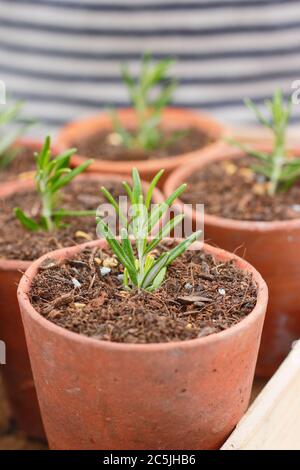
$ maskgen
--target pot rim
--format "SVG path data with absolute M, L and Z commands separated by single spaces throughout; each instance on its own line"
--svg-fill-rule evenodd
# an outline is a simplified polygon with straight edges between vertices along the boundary
M 240 322 L 225 330 L 210 335 L 203 338 L 199 338 L 183 341 L 176 341 L 160 343 L 149 343 L 145 344 L 141 343 L 134 344 L 113 342 L 100 340 L 73 332 L 55 324 L 45 318 L 39 313 L 35 309 L 30 302 L 29 295 L 31 284 L 38 270 L 40 264 L 51 255 L 52 258 L 61 260 L 71 257 L 85 248 L 90 247 L 107 245 L 106 240 L 99 240 L 68 248 L 61 249 L 48 253 L 32 263 L 20 280 L 17 293 L 19 304 L 23 314 L 28 315 L 41 327 L 46 329 L 52 333 L 80 343 L 88 344 L 92 347 L 99 347 L 116 351 L 157 352 L 175 348 L 186 349 L 191 347 L 195 347 L 200 344 L 207 345 L 220 341 L 240 332 L 250 325 L 256 322 L 259 317 L 264 317 L 266 311 L 268 300 L 268 288 L 264 280 L 255 268 L 247 262 L 236 255 L 200 242 L 194 242 L 195 246 L 214 256 L 220 260 L 234 260 L 239 268 L 247 272 L 251 272 L 258 288 L 257 298 L 257 302 L 253 310 L 244 318 Z
M 13 180 L 6 183 L 0 190 L 0 200 L 9 196 L 13 193 L 33 188 L 34 186 L 34 180 L 23 181 Z M 111 181 L 122 182 L 126 179 L 129 183 L 132 181 L 131 177 L 114 174 L 83 173 L 76 177 L 75 181 L 85 179 L 90 180 Z M 30 261 L 15 259 L 5 259 L 0 258 L 0 271 L 10 271 L 14 270 L 19 271 L 25 271 L 35 260 Z M 161 191 L 156 186 L 153 191 L 153 203 L 157 204 L 164 202 L 165 199 Z M 142 180 L 142 186 L 149 188 L 150 184 L 149 182 Z
M 90 171 L 99 170 L 100 167 L 109 173 L 109 169 L 117 167 L 120 172 L 129 171 L 134 165 L 141 171 L 147 172 L 154 171 L 159 167 L 167 169 L 171 169 L 177 166 L 181 161 L 192 160 L 201 153 L 215 146 L 218 140 L 231 133 L 231 131 L 220 123 L 204 112 L 195 112 L 184 108 L 172 107 L 166 107 L 161 118 L 164 120 L 172 119 L 172 116 L 193 122 L 194 126 L 205 131 L 205 132 L 216 140 L 199 149 L 177 155 L 157 159 L 151 158 L 148 160 L 141 160 L 137 161 L 133 160 L 124 161 L 122 160 L 110 161 L 103 159 L 96 158 L 90 167 Z M 76 130 L 76 135 L 87 135 L 92 134 L 94 129 L 98 127 L 108 128 L 112 128 L 111 122 L 111 118 L 107 113 L 103 112 L 86 118 L 68 123 L 59 133 L 55 143 L 60 148 L 66 148 L 73 145 L 71 141 Z M 128 106 L 117 110 L 121 119 L 134 119 L 134 110 Z M 78 165 L 88 158 L 84 155 L 77 153 L 72 158 L 73 164 Z M 82 128 L 83 125 L 90 127 L 89 132 Z
M 17 138 L 13 145 L 17 145 L 24 146 L 41 148 L 43 145 L 43 141 L 38 138 L 30 137 L 26 137 L 25 136 Z M 56 148 L 55 144 L 51 144 L 51 148 Z
M 180 167 L 174 170 L 170 176 L 166 180 L 163 190 L 167 198 L 175 190 L 178 185 L 184 182 L 184 179 L 188 178 L 195 170 L 198 170 L 216 161 L 232 158 L 238 158 L 245 154 L 243 151 L 231 147 L 223 142 L 219 142 L 212 148 L 199 160 L 195 161 L 187 167 Z M 215 226 L 226 229 L 253 232 L 265 232 L 300 228 L 300 218 L 283 220 L 267 221 L 248 221 L 229 218 L 213 215 L 204 212 L 204 220 L 206 225 Z M 197 211 L 189 206 L 185 206 L 185 214 L 196 221 Z M 271 147 L 263 143 L 262 145 L 252 145 L 253 148 L 266 150 Z M 185 205 L 181 199 L 177 199 L 174 203 L 182 207 Z M 300 153 L 300 149 L 295 148 L 296 153 Z

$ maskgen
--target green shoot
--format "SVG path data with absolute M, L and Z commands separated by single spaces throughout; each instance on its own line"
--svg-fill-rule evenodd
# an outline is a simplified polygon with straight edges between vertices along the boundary
M 12 124 L 16 124 L 17 121 L 20 117 L 23 105 L 23 102 L 18 101 L 11 107 L 0 112 L 0 170 L 5 168 L 10 165 L 18 153 L 19 149 L 14 145 L 18 138 L 22 136 L 26 131 L 31 124 L 32 126 L 32 122 L 28 122 L 24 124 L 19 126 L 14 130 L 10 130 L 9 128 Z
M 132 132 L 124 128 L 121 123 L 116 112 L 112 111 L 112 118 L 114 130 L 121 138 L 122 145 L 127 148 L 147 151 L 157 149 L 164 145 L 163 135 L 160 129 L 161 117 L 163 109 L 167 106 L 171 99 L 176 87 L 176 82 L 168 78 L 170 68 L 173 63 L 172 59 L 165 59 L 154 64 L 152 60 L 151 55 L 148 53 L 143 56 L 140 74 L 136 81 L 126 64 L 122 69 L 122 79 L 128 91 L 132 107 L 134 108 L 137 119 L 137 126 L 136 131 Z M 174 139 L 181 137 L 181 132 L 177 135 L 174 132 Z
M 69 217 L 95 215 L 96 211 L 67 211 L 57 208 L 58 198 L 61 189 L 69 184 L 75 177 L 83 172 L 90 164 L 93 160 L 88 160 L 77 168 L 71 169 L 69 165 L 71 156 L 76 152 L 76 149 L 69 149 L 55 157 L 52 157 L 51 150 L 51 141 L 49 136 L 45 140 L 42 150 L 35 155 L 36 159 L 36 174 L 35 178 L 36 184 L 36 189 L 41 201 L 41 211 L 39 220 L 37 221 L 29 217 L 19 208 L 15 208 L 15 215 L 21 223 L 27 230 L 34 231 L 51 231 L 60 226 L 62 217 Z
M 251 100 L 245 100 L 245 104 L 255 115 L 260 124 L 269 129 L 273 135 L 273 147 L 270 153 L 260 151 L 229 138 L 230 143 L 241 149 L 251 156 L 259 160 L 259 164 L 252 167 L 253 171 L 258 174 L 262 174 L 268 180 L 268 195 L 273 196 L 280 190 L 286 190 L 292 186 L 300 175 L 300 158 L 292 158 L 288 157 L 286 141 L 286 135 L 290 117 L 292 104 L 291 100 L 285 104 L 281 90 L 277 89 L 274 94 L 272 100 L 266 100 L 265 105 L 270 114 L 270 119 L 266 118 L 259 110 Z
M 98 233 L 105 238 L 114 253 L 124 268 L 123 284 L 126 289 L 134 287 L 151 292 L 159 288 L 164 281 L 168 266 L 179 256 L 188 249 L 191 244 L 200 237 L 201 231 L 197 231 L 170 250 L 161 254 L 156 260 L 153 251 L 163 239 L 168 236 L 175 227 L 182 222 L 184 215 L 180 214 L 165 224 L 161 224 L 158 232 L 154 237 L 150 238 L 153 229 L 161 220 L 163 216 L 173 203 L 182 193 L 187 186 L 183 183 L 177 190 L 162 203 L 155 205 L 154 209 L 150 210 L 150 203 L 153 190 L 163 173 L 163 169 L 156 175 L 150 185 L 147 193 L 144 198 L 139 172 L 134 168 L 132 172 L 132 187 L 127 183 L 123 183 L 124 187 L 127 192 L 130 202 L 129 217 L 122 213 L 121 218 L 124 223 L 118 240 L 108 226 L 101 218 L 97 218 L 98 226 Z M 116 201 L 112 202 L 113 197 L 106 189 L 102 188 L 103 194 L 113 206 L 120 218 L 120 209 L 115 209 L 118 205 Z

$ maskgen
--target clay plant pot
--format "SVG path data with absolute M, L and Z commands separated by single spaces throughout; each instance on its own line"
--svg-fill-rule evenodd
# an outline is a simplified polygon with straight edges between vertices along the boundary
M 31 363 L 48 442 L 51 449 L 102 449 L 106 450 L 141 449 L 215 449 L 219 447 L 243 415 L 248 405 L 268 296 L 266 284 L 257 271 L 240 258 L 204 244 L 204 250 L 223 262 L 233 258 L 241 269 L 252 273 L 258 286 L 258 301 L 252 312 L 238 324 L 224 331 L 203 338 L 171 343 L 137 344 L 116 343 L 98 340 L 71 332 L 46 320 L 31 305 L 28 295 L 32 282 L 45 256 L 33 263 L 21 280 L 18 291 L 18 295 Z M 52 252 L 51 258 L 61 261 L 75 256 L 83 248 L 78 246 Z M 88 244 L 90 246 L 106 247 L 106 242 L 102 240 Z M 203 244 L 198 242 L 198 247 L 203 249 Z
M 6 343 L 6 365 L 1 366 L 0 372 L 2 373 L 4 384 L 10 405 L 12 417 L 16 421 L 18 428 L 31 437 L 40 439 L 44 437 L 44 433 L 31 370 L 19 308 L 17 300 L 17 286 L 23 273 L 30 266 L 31 262 L 18 260 L 10 260 L 0 259 L 0 339 Z M 0 199 L 4 199 L 17 191 L 29 190 L 33 188 L 33 181 L 22 181 L 24 182 L 13 181 L 0 188 Z M 121 182 L 122 178 L 115 175 L 88 175 L 86 174 L 78 177 L 78 179 L 84 179 L 88 182 L 92 180 L 111 180 Z M 163 197 L 159 190 L 155 189 L 153 193 L 153 203 L 159 203 L 163 201 Z M 143 182 L 143 185 L 147 190 L 148 184 Z
M 126 175 L 131 175 L 132 167 L 136 167 L 144 180 L 150 180 L 162 168 L 166 171 L 160 182 L 161 183 L 167 175 L 181 164 L 188 164 L 192 161 L 201 157 L 205 152 L 207 148 L 212 147 L 213 143 L 201 149 L 177 156 L 165 158 L 159 158 L 141 161 L 108 161 L 99 159 L 95 159 L 87 170 L 102 173 L 114 173 Z M 201 113 L 195 113 L 184 109 L 168 108 L 164 112 L 162 118 L 162 125 L 167 128 L 176 130 L 180 129 L 197 128 L 205 133 L 215 141 L 221 138 L 225 133 L 225 129 L 217 122 L 209 116 Z M 65 149 L 74 146 L 74 141 L 107 129 L 112 131 L 112 123 L 111 118 L 108 113 L 99 115 L 70 123 L 62 129 L 58 136 L 57 143 L 58 147 Z M 118 115 L 121 122 L 125 127 L 132 128 L 136 127 L 136 117 L 133 109 L 122 109 L 118 111 Z M 76 154 L 72 159 L 73 166 L 78 166 L 86 160 L 86 156 Z
M 259 271 L 267 283 L 270 295 L 267 314 L 263 332 L 257 367 L 257 375 L 268 377 L 272 375 L 289 352 L 293 341 L 300 337 L 300 291 L 299 287 L 300 279 L 300 219 L 282 221 L 262 222 L 233 220 L 215 216 L 205 213 L 204 222 L 205 229 L 204 238 L 210 243 L 229 251 L 243 253 L 243 257 Z M 192 173 L 215 161 L 240 157 L 244 154 L 238 150 L 220 143 L 212 152 L 196 164 L 177 169 L 166 182 L 164 189 L 165 195 L 169 195 L 176 186 L 189 178 Z M 185 210 L 186 216 L 195 222 L 196 218 L 202 216 L 186 206 Z M 271 148 L 264 145 L 257 147 L 267 152 Z M 299 154 L 299 149 L 293 149 L 295 154 Z M 184 203 L 177 201 L 180 206 Z

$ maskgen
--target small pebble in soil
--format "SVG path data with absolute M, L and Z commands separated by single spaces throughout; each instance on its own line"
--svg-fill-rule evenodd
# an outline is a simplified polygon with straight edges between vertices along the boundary
M 240 167 L 239 173 L 242 175 L 243 179 L 247 182 L 252 182 L 255 176 L 254 172 L 249 168 L 243 167 L 241 169 Z
M 123 297 L 127 297 L 129 295 L 129 291 L 121 290 L 120 293 Z
M 210 327 L 211 326 L 207 326 L 203 328 L 199 331 L 198 338 L 201 338 L 207 336 L 216 332 L 217 331 L 216 328 Z
M 118 146 L 122 145 L 122 138 L 120 134 L 118 133 L 110 133 L 107 137 L 107 141 L 110 145 L 114 146 Z
M 117 280 L 123 281 L 124 277 L 124 275 L 122 274 L 118 274 L 117 278 L 119 279 Z
M 232 175 L 236 173 L 237 169 L 238 169 L 236 165 L 230 162 L 225 162 L 224 165 L 223 164 L 225 170 L 227 174 Z
M 92 237 L 88 234 L 82 231 L 78 231 L 75 233 L 75 237 L 78 238 L 82 238 L 87 240 L 90 241 L 92 240 Z
M 262 196 L 262 195 L 266 194 L 266 186 L 264 184 L 260 183 L 255 183 L 257 184 L 254 184 L 252 189 L 254 194 Z
M 191 285 L 193 284 L 187 283 L 184 285 L 185 289 L 190 290 L 192 290 L 193 286 Z
M 118 266 L 118 264 L 119 264 L 117 259 L 112 257 L 108 257 L 103 260 L 103 266 L 107 268 L 113 268 Z
M 295 204 L 291 206 L 291 209 L 296 212 L 299 212 L 300 214 L 300 204 Z
M 266 177 L 264 175 L 258 174 L 257 173 L 256 178 L 257 183 L 265 183 L 266 181 Z
M 81 283 L 75 278 L 72 278 L 72 281 L 75 288 L 79 288 L 81 287 Z
M 224 296 L 226 293 L 225 289 L 223 288 L 219 288 L 218 291 L 220 295 Z
M 111 272 L 111 268 L 105 267 L 101 267 L 100 270 L 100 272 L 102 276 L 106 276 Z
M 39 270 L 46 270 L 58 267 L 58 263 L 57 261 L 50 258 L 46 258 L 41 264 L 39 268 Z

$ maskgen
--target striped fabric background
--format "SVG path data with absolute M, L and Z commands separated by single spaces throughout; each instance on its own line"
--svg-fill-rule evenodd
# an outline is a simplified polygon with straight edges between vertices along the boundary
M 68 120 L 87 115 L 112 105 L 121 106 L 128 104 L 126 92 L 120 81 L 120 63 L 126 61 L 137 71 L 139 58 L 144 51 L 152 51 L 156 58 L 173 56 L 178 60 L 173 69 L 180 83 L 174 99 L 174 105 L 206 110 L 224 122 L 236 125 L 248 124 L 252 117 L 243 105 L 243 97 L 249 96 L 259 103 L 271 94 L 276 86 L 281 86 L 288 96 L 291 92 L 291 83 L 300 78 L 300 0 L 96 0 L 0 0 L 0 80 L 5 81 L 9 93 L 14 97 L 27 100 L 25 115 L 39 119 L 47 130 L 53 130 Z M 295 106 L 293 119 L 296 124 L 300 114 L 300 105 Z

